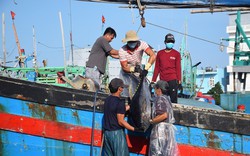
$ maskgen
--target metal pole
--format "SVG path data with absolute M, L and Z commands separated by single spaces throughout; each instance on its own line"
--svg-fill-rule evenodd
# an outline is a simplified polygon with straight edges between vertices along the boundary
M 59 12 L 59 16 L 61 29 L 62 37 L 62 43 L 64 54 L 64 69 L 65 75 L 67 78 L 67 72 L 66 57 L 66 50 L 65 46 L 64 33 L 63 27 L 62 20 L 61 12 Z
M 90 156 L 93 156 L 93 150 L 94 140 L 94 136 L 95 122 L 95 118 L 96 104 L 96 100 L 97 94 L 99 90 L 96 90 L 94 97 L 93 111 L 92 122 L 91 138 L 91 143 Z
M 6 63 L 6 53 L 5 38 L 5 16 L 3 12 L 2 15 L 2 37 L 3 51 L 3 57 L 4 55 L 3 60 L 3 64 L 5 67 Z
M 71 49 L 71 56 L 72 62 L 72 66 L 74 66 L 74 59 L 73 46 L 73 42 L 72 29 L 72 22 L 71 9 L 71 0 L 69 0 L 70 2 L 70 35 Z
M 37 56 L 36 47 L 36 43 L 35 32 L 34 25 L 33 27 L 33 46 L 34 50 L 33 54 L 34 56 L 34 62 L 33 63 L 35 68 L 37 68 Z

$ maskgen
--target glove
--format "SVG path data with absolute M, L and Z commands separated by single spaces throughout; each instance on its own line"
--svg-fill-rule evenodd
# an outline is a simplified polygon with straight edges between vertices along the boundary
M 153 120 L 151 118 L 149 121 L 150 124 L 153 124 Z
M 134 72 L 141 73 L 142 71 L 141 67 L 139 66 L 141 65 L 136 65 L 134 71 Z
M 150 62 L 149 64 L 148 62 L 145 67 L 145 70 L 149 70 L 149 69 L 151 66 Z
M 134 131 L 137 132 L 144 132 L 144 129 L 142 128 L 134 127 Z
M 154 88 L 155 84 L 156 83 L 152 81 L 150 84 L 150 87 L 153 88 Z
M 155 83 L 153 82 L 151 82 L 149 86 L 149 89 L 152 95 L 154 94 L 154 89 Z
M 131 68 L 130 66 L 130 71 L 132 74 L 135 70 L 135 67 L 133 66 Z
M 142 78 L 146 77 L 148 73 L 148 71 L 144 69 L 141 73 L 140 76 Z

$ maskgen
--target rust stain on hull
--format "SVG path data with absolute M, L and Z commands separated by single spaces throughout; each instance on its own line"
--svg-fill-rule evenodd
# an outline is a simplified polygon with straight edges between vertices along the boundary
M 215 131 L 212 131 L 208 134 L 206 134 L 207 140 L 207 146 L 211 148 L 218 149 L 220 149 L 221 145 L 221 141 L 218 136 L 213 132 Z
M 39 104 L 29 103 L 28 106 L 29 110 L 33 111 L 32 112 L 32 115 L 33 117 L 38 116 L 41 118 L 48 120 L 55 121 L 57 120 L 57 113 L 55 109 L 55 106 L 48 106 Z

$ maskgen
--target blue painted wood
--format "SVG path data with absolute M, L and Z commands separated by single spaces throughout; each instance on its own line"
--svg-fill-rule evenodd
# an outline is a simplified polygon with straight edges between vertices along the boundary
M 1 133 L 1 138 L 4 151 L 0 152 L 0 155 L 7 156 L 16 156 L 14 155 L 23 156 L 64 156 L 76 156 L 89 155 L 90 147 L 90 146 L 82 144 L 73 143 L 45 138 L 34 136 L 27 135 L 13 132 L 5 131 L 0 131 Z M 99 156 L 100 150 L 100 148 L 94 147 L 94 150 L 93 155 L 95 156 Z
M 33 117 L 35 118 L 52 120 L 50 116 L 46 116 L 44 111 L 39 110 L 39 108 L 41 109 L 42 107 L 50 109 L 52 106 L 38 104 L 31 102 L 24 101 L 16 99 L 12 99 L 8 98 L 0 97 L 0 104 L 3 108 L 6 113 L 25 116 L 29 117 Z M 92 117 L 93 113 L 91 111 L 87 111 L 72 109 L 61 107 L 53 107 L 55 108 L 52 113 L 54 113 L 56 117 L 55 121 L 73 124 L 91 128 L 92 126 Z M 103 114 L 97 112 L 96 115 L 96 119 L 95 117 L 96 124 L 95 129 L 99 129 L 100 131 L 102 128 L 102 124 L 101 126 Z M 29 108 L 32 107 L 34 108 Z
M 200 147 L 204 147 L 228 151 L 234 151 L 239 153 L 250 154 L 250 141 L 249 136 L 245 135 L 238 135 L 230 133 L 217 131 L 214 131 L 203 129 L 191 127 L 187 127 L 176 125 L 177 130 L 176 135 L 176 139 L 178 143 L 183 144 L 188 144 L 194 146 Z
M 241 153 L 250 154 L 250 135 L 238 135 L 230 133 L 217 131 L 208 130 L 200 128 L 183 126 L 179 125 L 175 125 L 177 129 L 176 136 L 177 143 L 190 145 L 200 147 L 205 147 L 214 149 L 218 149 L 228 151 L 235 151 Z M 46 107 L 50 109 L 54 107 L 54 112 L 56 116 L 56 121 L 61 122 L 88 127 L 90 128 L 92 125 L 92 112 L 90 111 L 79 110 L 60 107 L 57 107 L 23 101 L 22 100 L 0 97 L 0 108 L 6 113 L 42 119 L 46 118 L 45 111 L 39 112 L 39 108 Z M 61 148 L 53 152 L 69 152 L 71 148 L 71 150 L 79 148 L 83 149 L 87 148 L 86 151 L 89 151 L 89 146 L 85 145 L 81 145 L 81 147 L 77 144 L 60 141 L 49 139 L 11 132 L 1 131 L 1 140 L 4 145 L 4 150 L 12 155 L 12 147 L 13 151 L 17 152 L 18 148 L 23 154 L 23 151 L 26 155 L 28 151 L 32 152 L 37 150 L 42 151 L 43 149 L 48 152 L 54 147 Z M 103 113 L 96 113 L 96 120 L 95 124 L 96 129 L 102 130 L 101 129 Z M 26 143 L 34 147 L 26 149 Z M 126 131 L 127 133 L 137 135 L 136 133 Z M 145 136 L 145 135 L 149 136 L 149 132 L 146 134 L 140 134 Z M 74 152 L 77 156 L 78 151 Z M 66 146 L 66 148 L 62 148 L 62 147 Z M 58 153 L 52 153 L 53 155 Z M 48 148 L 48 150 L 43 148 Z
M 2 142 L 2 151 L 0 151 L 0 155 L 5 156 L 59 156 L 86 156 L 90 155 L 90 146 L 82 144 L 73 143 L 57 140 L 40 137 L 22 134 L 13 132 L 0 130 L 0 138 Z M 93 147 L 93 156 L 100 156 L 100 147 Z M 139 154 L 131 153 L 130 156 L 141 156 L 143 155 Z
M 246 136 L 244 136 L 246 135 L 242 136 L 242 153 L 249 154 L 250 154 L 250 135 Z

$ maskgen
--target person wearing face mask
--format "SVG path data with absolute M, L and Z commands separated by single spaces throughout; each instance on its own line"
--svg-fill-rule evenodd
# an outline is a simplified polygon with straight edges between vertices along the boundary
M 102 155 L 105 156 L 129 156 L 129 151 L 125 134 L 125 129 L 127 129 L 131 131 L 139 131 L 139 129 L 130 125 L 125 119 L 125 115 L 126 111 L 130 109 L 128 105 L 126 107 L 125 102 L 125 101 L 121 99 L 121 94 L 124 88 L 128 87 L 128 86 L 124 84 L 122 80 L 118 78 L 113 78 L 109 84 L 109 88 L 111 95 L 110 95 L 105 99 L 104 106 L 103 127 L 104 134 L 103 137 L 104 138 Z
M 171 102 L 169 98 L 166 94 L 168 90 L 169 86 L 167 82 L 162 80 L 159 80 L 154 86 L 156 97 L 153 103 L 152 110 L 152 117 L 153 118 L 148 121 L 152 124 L 152 128 L 150 136 L 150 140 L 148 156 L 179 156 L 179 151 L 176 140 L 175 135 L 176 129 L 174 125 L 175 121 L 172 103 Z
M 168 93 L 170 97 L 172 103 L 177 103 L 178 93 L 178 88 L 181 83 L 181 56 L 179 52 L 173 48 L 175 41 L 173 34 L 168 33 L 165 37 L 165 41 L 164 41 L 166 48 L 159 51 L 158 52 L 156 58 L 156 60 L 154 72 L 152 79 L 152 83 L 156 82 L 158 76 L 160 73 L 160 80 L 163 80 L 169 83 L 169 89 Z
M 136 73 L 140 73 L 142 77 L 146 77 L 147 74 L 149 69 L 154 62 L 155 62 L 156 56 L 154 52 L 146 42 L 139 39 L 136 32 L 132 30 L 131 30 L 126 33 L 125 37 L 122 41 L 123 43 L 127 43 L 125 45 L 121 47 L 118 53 L 119 55 L 120 62 L 122 69 L 120 73 L 120 78 L 124 79 L 125 84 L 131 84 L 131 79 L 129 78 L 132 74 Z M 146 64 L 144 69 L 142 69 L 142 63 L 141 65 L 142 57 L 143 53 L 146 53 L 149 57 L 148 61 Z M 128 96 L 128 92 L 127 94 L 125 90 L 124 92 L 124 96 Z

